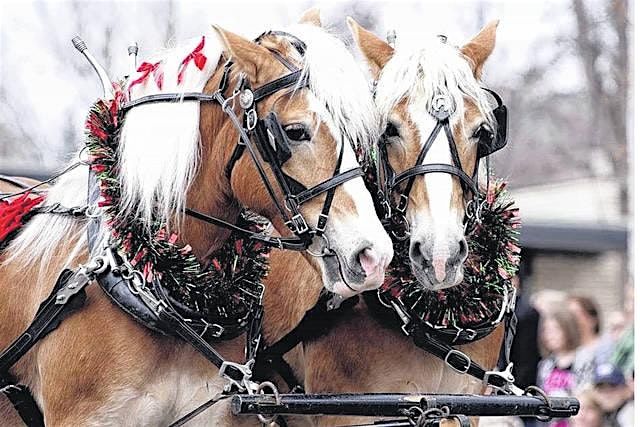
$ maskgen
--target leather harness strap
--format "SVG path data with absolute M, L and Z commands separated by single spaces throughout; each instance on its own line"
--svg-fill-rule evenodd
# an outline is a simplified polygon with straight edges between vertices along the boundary
M 349 311 L 353 309 L 360 299 L 356 296 L 343 300 L 340 305 L 334 307 L 331 303 L 334 296 L 323 289 L 315 305 L 307 311 L 301 321 L 289 332 L 275 343 L 265 348 L 261 349 L 256 360 L 255 369 L 257 374 L 266 376 L 270 369 L 276 371 L 285 381 L 291 390 L 305 390 L 297 379 L 290 365 L 282 357 L 303 341 L 314 340 L 328 333 L 337 322 L 341 318 Z
M 0 374 L 0 394 L 5 395 L 15 408 L 23 422 L 29 427 L 44 427 L 44 418 L 30 390 L 27 386 L 18 383 L 16 379 L 7 372 Z

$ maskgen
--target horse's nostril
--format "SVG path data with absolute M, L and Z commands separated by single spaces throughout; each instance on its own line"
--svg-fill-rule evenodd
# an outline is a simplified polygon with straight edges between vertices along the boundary
M 372 248 L 366 248 L 359 253 L 359 261 L 361 266 L 364 271 L 366 276 L 368 276 L 375 273 L 381 260 L 379 254 L 378 256 Z
M 461 262 L 465 260 L 468 254 L 468 245 L 465 238 L 464 240 L 464 238 L 459 241 L 458 253 L 456 257 L 453 257 L 454 262 Z
M 415 261 L 420 260 L 424 257 L 422 257 L 421 248 L 421 244 L 418 242 L 412 242 L 410 250 L 410 257 Z

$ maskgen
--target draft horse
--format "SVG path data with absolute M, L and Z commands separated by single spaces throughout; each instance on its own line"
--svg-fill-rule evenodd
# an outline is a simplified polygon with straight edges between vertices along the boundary
M 386 169 L 386 187 L 378 181 L 377 190 L 384 189 L 393 208 L 400 211 L 408 226 L 400 235 L 392 233 L 394 241 L 409 239 L 408 261 L 413 275 L 425 290 L 446 292 L 461 283 L 468 249 L 465 233 L 470 187 L 478 183 L 477 175 L 482 175 L 480 158 L 504 145 L 485 134 L 500 132 L 490 104 L 492 96 L 483 89 L 479 81 L 483 66 L 494 49 L 497 21 L 491 23 L 466 44 L 458 48 L 437 37 L 402 39 L 393 47 L 349 18 L 348 23 L 358 47 L 369 65 L 376 83 L 375 101 L 386 127 L 380 142 L 382 154 L 378 160 Z M 440 358 L 421 348 L 394 323 L 376 309 L 377 297 L 362 302 L 323 338 L 304 344 L 305 388 L 310 392 L 412 392 L 479 393 L 483 390 L 482 380 L 455 370 Z M 455 346 L 478 365 L 492 369 L 496 366 L 503 339 L 503 327 L 499 326 L 485 338 L 463 346 Z M 318 420 L 319 425 L 337 425 L 355 421 L 331 417 Z M 439 102 L 448 103 L 450 116 L 438 116 Z M 438 132 L 443 117 L 447 117 L 450 128 Z
M 378 287 L 392 255 L 391 242 L 378 219 L 358 167 L 355 150 L 367 149 L 379 123 L 369 95 L 367 81 L 343 44 L 304 17 L 303 22 L 284 31 L 268 31 L 253 42 L 215 26 L 215 37 L 204 37 L 182 48 L 167 51 L 153 61 L 145 62 L 123 87 L 121 108 L 127 112 L 119 130 L 116 177 L 97 186 L 118 185 L 120 197 L 113 216 L 107 215 L 109 193 L 100 187 L 100 198 L 88 207 L 88 219 L 50 213 L 34 216 L 2 252 L 0 276 L 0 348 L 5 348 L 30 324 L 41 302 L 49 296 L 61 270 L 91 260 L 90 245 L 94 254 L 114 237 L 109 228 L 123 217 L 133 221 L 150 240 L 159 236 L 152 223 L 161 223 L 165 240 L 204 264 L 231 235 L 229 228 L 245 237 L 249 231 L 233 227 L 245 207 L 269 219 L 280 236 L 295 234 L 295 238 L 260 236 L 259 243 L 306 250 L 296 265 L 313 272 L 312 276 L 327 289 L 346 296 Z M 217 377 L 217 369 L 201 354 L 180 340 L 146 329 L 114 304 L 98 286 L 87 286 L 83 307 L 73 312 L 14 365 L 9 374 L 30 388 L 49 426 L 106 425 L 167 425 L 222 388 L 227 381 Z M 88 188 L 87 168 L 81 165 L 62 176 L 48 191 L 43 204 L 70 207 L 87 205 Z M 251 319 L 233 319 L 245 328 L 230 328 L 229 340 L 215 342 L 215 348 L 226 360 L 243 361 L 244 340 L 234 337 L 243 332 Z M 223 405 L 196 418 L 190 425 L 238 425 L 241 420 L 233 419 Z M 7 402 L 1 401 L 2 423 L 19 424 Z M 134 288 L 148 279 L 148 271 L 137 271 L 137 263 L 130 282 Z M 297 280 L 277 283 L 280 295 L 296 289 Z M 224 337 L 224 328 L 211 332 L 206 326 L 202 336 Z M 279 307 L 264 322 L 279 322 Z M 93 162 L 90 178 L 105 172 Z M 291 265 L 271 264 L 272 274 Z M 99 232 L 87 233 L 98 222 Z M 266 292 L 265 302 L 275 294 Z

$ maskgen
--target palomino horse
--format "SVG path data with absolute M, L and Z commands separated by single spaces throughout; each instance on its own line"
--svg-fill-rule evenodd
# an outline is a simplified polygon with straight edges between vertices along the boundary
M 400 39 L 394 48 L 348 18 L 352 33 L 376 80 L 376 103 L 385 121 L 388 153 L 388 160 L 395 171 L 402 172 L 414 166 L 436 123 L 434 118 L 425 109 L 437 94 L 451 95 L 457 108 L 450 121 L 462 169 L 472 177 L 477 155 L 477 131 L 484 126 L 495 126 L 484 92 L 478 82 L 483 65 L 494 48 L 497 22 L 491 23 L 469 42 L 459 49 L 436 38 Z M 307 392 L 317 393 L 340 392 L 411 392 L 478 393 L 482 391 L 482 383 L 471 376 L 454 372 L 440 359 L 415 346 L 410 338 L 376 318 L 361 299 L 355 310 L 345 317 L 328 334 L 317 340 L 304 343 L 304 381 Z M 467 245 L 464 239 L 464 207 L 462 180 L 445 172 L 417 176 L 408 196 L 406 215 L 410 232 L 410 256 L 413 272 L 426 289 L 439 289 L 454 286 L 461 281 L 461 266 L 466 256 Z M 501 327 L 485 338 L 462 347 L 463 351 L 479 364 L 491 369 L 496 365 L 504 332 Z M 419 164 L 441 163 L 453 165 L 450 147 L 444 132 L 440 132 Z M 353 418 L 325 417 L 317 419 L 320 425 L 343 425 L 360 421 Z
M 292 68 L 301 68 L 309 84 L 272 93 L 258 104 L 257 117 L 262 118 L 270 111 L 276 112 L 288 138 L 290 155 L 281 166 L 287 176 L 308 188 L 333 176 L 340 156 L 339 173 L 358 166 L 352 144 L 367 144 L 376 135 L 378 123 L 366 80 L 343 44 L 318 27 L 302 23 L 282 32 L 268 32 L 256 43 L 216 27 L 217 37 L 202 38 L 198 48 L 168 50 L 156 62 L 162 64 L 162 79 L 154 73 L 133 88 L 132 82 L 141 79 L 143 70 L 131 78 L 129 86 L 133 99 L 154 93 L 163 92 L 214 92 L 223 76 L 222 48 L 233 60 L 230 88 L 243 73 L 253 89 L 290 73 Z M 29 386 L 43 412 L 47 426 L 109 425 L 167 425 L 224 386 L 213 366 L 187 344 L 150 332 L 116 307 L 94 286 L 88 288 L 85 306 L 73 314 L 21 359 L 12 372 L 21 382 Z M 229 233 L 182 215 L 186 207 L 233 222 L 243 205 L 269 218 L 282 236 L 290 232 L 263 186 L 274 183 L 274 174 L 267 173 L 269 183 L 263 183 L 245 150 L 227 177 L 225 166 L 234 155 L 238 134 L 218 105 L 187 102 L 136 107 L 128 113 L 121 136 L 121 180 L 124 209 L 143 222 L 154 211 L 175 227 L 201 260 L 222 243 Z M 86 221 L 53 215 L 36 215 L 4 252 L 0 272 L 0 347 L 5 347 L 30 323 L 41 301 L 47 297 L 61 268 L 87 261 Z M 309 268 L 330 290 L 348 295 L 380 286 L 384 269 L 392 256 L 391 242 L 382 227 L 360 176 L 337 187 L 326 227 L 325 249 L 332 249 L 333 257 L 306 256 L 296 266 Z M 74 206 L 86 204 L 87 174 L 82 167 L 62 176 L 48 193 L 46 202 Z M 223 405 L 196 418 L 192 425 L 238 425 Z M 229 360 L 243 360 L 243 341 L 237 339 L 218 343 L 215 347 Z M 325 197 L 317 197 L 299 208 L 307 222 L 319 217 Z M 1 401 L 2 422 L 14 419 L 13 408 Z M 298 286 L 298 280 L 278 283 L 279 288 Z M 266 321 L 278 322 L 277 312 Z M 301 42 L 305 47 L 303 56 L 297 47 Z M 273 271 L 284 268 L 274 263 Z

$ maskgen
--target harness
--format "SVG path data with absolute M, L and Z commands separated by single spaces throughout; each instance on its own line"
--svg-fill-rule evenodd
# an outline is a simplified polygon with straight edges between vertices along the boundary
M 312 187 L 308 188 L 284 172 L 282 166 L 291 157 L 290 142 L 276 115 L 273 111 L 263 118 L 257 117 L 256 106 L 259 102 L 281 90 L 289 88 L 296 89 L 308 87 L 308 80 L 301 69 L 297 68 L 275 50 L 270 50 L 274 57 L 291 72 L 253 90 L 243 75 L 230 97 L 225 98 L 223 94 L 227 89 L 233 61 L 229 60 L 225 63 L 223 74 L 218 90 L 211 94 L 199 93 L 165 93 L 146 96 L 126 103 L 122 108 L 126 111 L 138 106 L 152 103 L 190 101 L 217 103 L 227 115 L 239 134 L 238 142 L 225 169 L 227 177 L 231 176 L 234 166 L 246 149 L 249 153 L 268 193 L 284 222 L 296 237 L 290 238 L 257 236 L 253 231 L 242 229 L 221 219 L 190 209 L 185 210 L 187 214 L 199 220 L 245 234 L 250 237 L 280 249 L 305 250 L 310 246 L 314 237 L 323 238 L 336 188 L 345 182 L 363 176 L 363 171 L 358 166 L 340 173 L 343 157 L 345 141 L 341 139 L 339 153 L 332 177 Z M 322 209 L 315 227 L 310 227 L 309 222 L 301 212 L 302 205 L 327 192 Z M 257 37 L 256 42 L 268 35 L 277 35 L 287 37 L 298 53 L 303 56 L 307 46 L 303 41 L 288 33 L 277 31 L 268 31 Z M 280 200 L 275 189 L 269 180 L 262 161 L 268 165 L 275 178 L 278 187 L 284 199 Z M 242 110 L 242 124 L 233 110 L 236 97 Z
M 156 281 L 150 288 L 142 285 L 141 274 L 108 242 L 105 247 L 99 247 L 100 219 L 90 208 L 84 208 L 81 213 L 89 218 L 87 232 L 89 251 L 92 257 L 87 265 L 82 265 L 75 271 L 65 269 L 61 273 L 49 297 L 42 303 L 31 324 L 11 345 L 0 354 L 0 392 L 9 398 L 25 423 L 30 426 L 44 426 L 43 416 L 28 388 L 18 383 L 8 370 L 41 339 L 58 327 L 64 318 L 83 305 L 86 297 L 84 288 L 95 280 L 114 304 L 145 326 L 161 334 L 179 337 L 196 349 L 219 369 L 219 375 L 227 380 L 225 394 L 235 391 L 259 392 L 265 387 L 252 381 L 252 368 L 261 344 L 261 327 L 263 312 L 261 297 L 253 308 L 248 325 L 244 364 L 225 360 L 210 344 L 207 339 L 225 338 L 219 325 L 196 325 L 197 314 L 179 306 L 169 298 Z M 310 188 L 306 187 L 285 173 L 281 167 L 291 156 L 289 140 L 275 113 L 270 111 L 264 119 L 257 116 L 256 104 L 281 90 L 309 87 L 304 73 L 275 51 L 273 56 L 288 69 L 289 73 L 253 90 L 243 74 L 230 97 L 225 98 L 232 65 L 231 59 L 226 62 L 219 88 L 213 93 L 171 93 L 146 96 L 126 103 L 121 107 L 125 113 L 133 108 L 150 103 L 193 101 L 218 103 L 240 135 L 226 171 L 229 178 L 236 163 L 246 148 L 268 192 L 284 221 L 296 237 L 269 237 L 191 209 L 186 210 L 187 214 L 199 220 L 225 228 L 271 247 L 301 251 L 309 248 L 314 237 L 326 239 L 324 235 L 336 187 L 364 174 L 359 167 L 340 173 L 345 142 L 343 137 L 332 177 Z M 312 229 L 300 210 L 301 205 L 327 192 L 317 223 Z M 94 206 L 101 195 L 94 172 L 90 170 L 88 188 L 88 207 Z M 288 38 L 300 55 L 304 55 L 306 44 L 292 35 L 281 32 L 266 32 L 255 40 L 259 43 L 268 33 Z M 268 164 L 284 197 L 282 203 L 268 178 L 262 161 Z M 47 207 L 49 213 L 68 214 L 67 210 L 58 207 Z M 241 108 L 242 123 L 234 111 L 236 97 Z M 336 256 L 329 248 L 320 256 Z M 231 331 L 230 336 L 237 336 L 242 330 Z
M 498 105 L 492 111 L 496 124 L 496 129 L 483 129 L 478 138 L 477 154 L 472 174 L 468 175 L 463 169 L 450 125 L 450 117 L 455 111 L 455 106 L 452 99 L 442 94 L 436 95 L 431 103 L 429 114 L 437 121 L 420 152 L 413 167 L 399 173 L 394 170 L 389 161 L 387 149 L 388 139 L 384 134 L 377 145 L 378 156 L 377 183 L 377 195 L 385 209 L 381 216 L 387 222 L 391 221 L 404 227 L 406 232 L 407 221 L 405 215 L 408 206 L 409 196 L 417 176 L 433 173 L 445 173 L 458 177 L 463 188 L 473 195 L 466 208 L 469 214 L 472 202 L 477 202 L 479 196 L 477 180 L 478 168 L 480 159 L 488 156 L 504 147 L 507 142 L 507 110 L 498 94 L 489 89 L 484 88 L 496 101 Z M 445 133 L 448 143 L 453 165 L 437 163 L 423 164 L 424 159 L 441 131 Z M 399 202 L 393 204 L 396 194 Z M 401 189 L 401 184 L 406 181 L 406 185 Z M 398 232 L 394 230 L 394 237 Z M 406 238 L 406 234 L 400 237 Z

